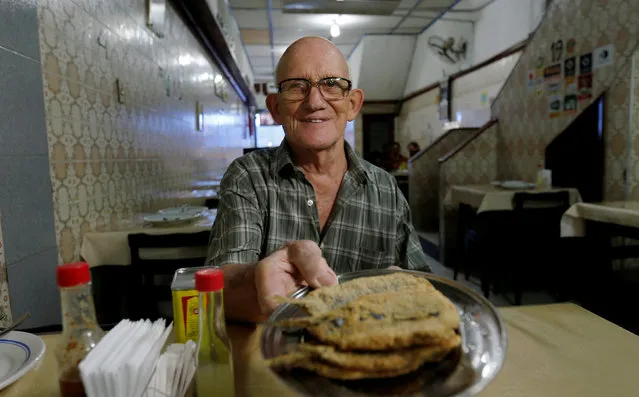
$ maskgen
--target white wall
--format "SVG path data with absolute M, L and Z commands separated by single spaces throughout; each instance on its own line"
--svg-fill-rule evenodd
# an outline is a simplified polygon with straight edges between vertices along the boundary
M 473 110 L 490 109 L 490 99 L 496 97 L 507 77 L 518 60 L 521 53 L 518 52 L 471 73 L 454 80 L 452 90 L 453 107 L 452 112 L 454 118 L 458 113 L 465 116 L 467 113 L 472 114 Z M 462 122 L 462 126 L 475 127 L 480 125 L 467 125 Z
M 480 11 L 478 20 L 475 25 L 474 40 L 474 59 L 473 64 L 479 63 L 527 38 L 530 33 L 534 31 L 541 21 L 544 13 L 545 0 L 496 0 Z
M 473 59 L 473 23 L 469 22 L 456 22 L 439 20 L 432 26 L 417 37 L 417 40 L 404 90 L 404 97 L 435 82 L 440 81 L 452 74 L 459 71 L 470 67 Z M 437 56 L 435 54 L 428 44 L 428 38 L 435 35 L 445 39 L 452 37 L 458 40 L 463 37 L 468 43 L 467 57 L 465 61 L 459 62 L 455 64 L 446 63 Z
M 358 49 L 362 48 L 362 57 L 358 85 L 364 90 L 365 100 L 397 100 L 403 97 L 405 78 L 409 71 L 416 38 L 412 36 L 373 35 L 364 37 Z
M 351 80 L 354 88 L 360 88 L 359 83 L 360 69 L 361 71 L 364 49 L 363 40 L 350 55 L 348 59 L 348 63 Z

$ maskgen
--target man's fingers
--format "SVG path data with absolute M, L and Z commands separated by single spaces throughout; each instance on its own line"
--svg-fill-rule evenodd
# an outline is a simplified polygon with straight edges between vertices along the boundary
M 317 244 L 310 240 L 302 240 L 287 244 L 288 259 L 299 271 L 303 279 L 307 281 L 309 285 L 315 288 L 337 284 L 337 278 L 334 272 L 328 265 L 326 261 L 322 256 L 321 250 Z

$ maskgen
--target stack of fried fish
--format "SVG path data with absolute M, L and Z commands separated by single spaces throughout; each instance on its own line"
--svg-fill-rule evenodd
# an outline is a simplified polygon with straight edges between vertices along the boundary
M 271 367 L 278 370 L 300 368 L 312 371 L 327 378 L 347 380 L 394 377 L 412 372 L 426 364 L 440 362 L 453 350 L 460 346 L 461 340 L 459 335 L 460 317 L 453 303 L 434 287 L 427 279 L 402 272 L 387 275 L 359 278 L 339 285 L 317 289 L 301 299 L 292 299 L 287 302 L 303 307 L 311 316 L 284 320 L 278 325 L 305 329 L 311 336 L 311 341 L 299 344 L 295 350 L 270 360 Z

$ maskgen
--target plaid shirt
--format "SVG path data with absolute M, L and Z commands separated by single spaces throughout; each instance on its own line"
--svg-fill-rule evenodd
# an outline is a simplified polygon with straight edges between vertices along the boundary
M 211 236 L 207 265 L 222 265 L 230 263 L 254 263 L 282 247 L 284 243 L 297 240 L 312 240 L 318 243 L 327 262 L 337 274 L 353 271 L 388 267 L 394 265 L 406 268 L 430 271 L 425 255 L 410 219 L 409 207 L 393 176 L 358 157 L 349 145 L 345 146 L 349 167 L 344 177 L 333 210 L 321 233 L 314 189 L 301 170 L 293 164 L 285 140 L 278 148 L 257 150 L 232 161 L 221 182 L 219 205 Z

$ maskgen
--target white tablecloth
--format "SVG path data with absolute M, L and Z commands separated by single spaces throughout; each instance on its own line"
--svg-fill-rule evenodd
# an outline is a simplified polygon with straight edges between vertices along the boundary
M 569 191 L 571 204 L 582 201 L 580 195 L 577 189 L 571 188 L 535 189 L 524 189 L 520 190 L 506 189 L 488 184 L 484 185 L 453 185 L 449 190 L 444 200 L 444 205 L 448 207 L 455 207 L 462 203 L 469 205 L 477 210 L 478 213 L 485 211 L 504 211 L 513 210 L 513 198 L 516 193 L 524 192 L 529 193 L 542 193 L 564 191 Z
M 590 203 L 579 203 L 575 204 L 568 209 L 561 220 L 561 235 L 565 237 L 581 237 L 585 235 L 585 225 L 587 220 L 613 224 L 628 227 L 639 228 L 639 202 L 635 201 L 616 201 L 614 202 Z
M 82 242 L 80 256 L 92 267 L 107 265 L 130 265 L 131 261 L 127 235 L 136 233 L 157 234 L 192 233 L 211 230 L 217 211 L 211 209 L 200 219 L 191 223 L 170 227 L 161 227 L 145 225 L 140 215 L 132 220 L 122 222 L 121 226 L 117 230 L 102 232 L 91 232 L 84 235 Z M 206 256 L 206 249 L 198 248 L 147 249 L 139 253 L 146 258 L 164 259 L 175 258 L 189 258 Z

